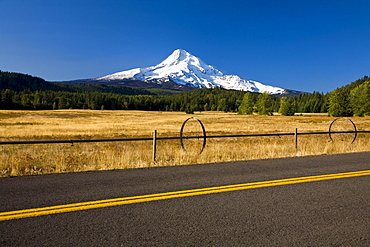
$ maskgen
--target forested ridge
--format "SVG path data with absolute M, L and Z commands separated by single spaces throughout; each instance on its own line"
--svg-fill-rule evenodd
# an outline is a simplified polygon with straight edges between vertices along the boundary
M 234 90 L 228 90 L 220 88 L 201 89 L 169 95 L 156 95 L 145 90 L 121 86 L 116 86 L 84 84 L 73 85 L 48 82 L 40 78 L 28 75 L 0 71 L 0 109 L 63 109 L 126 110 L 173 111 L 183 111 L 189 113 L 196 111 L 213 111 L 236 112 L 243 114 L 249 114 L 256 113 L 264 115 L 270 115 L 274 112 L 279 112 L 284 115 L 292 115 L 296 113 L 327 113 L 333 116 L 359 116 L 370 115 L 370 78 L 366 76 L 338 89 L 326 94 L 317 92 L 311 93 L 303 93 L 299 96 L 285 97 L 272 96 L 266 93 L 261 94 Z
M 70 84 L 51 82 L 46 81 L 41 78 L 19 73 L 9 72 L 4 72 L 0 70 L 0 89 L 9 89 L 13 91 L 20 92 L 26 90 L 33 92 L 36 91 L 55 91 L 78 92 L 93 92 L 110 93 L 132 95 L 152 95 L 154 94 L 146 90 L 123 86 L 114 86 L 102 84 Z

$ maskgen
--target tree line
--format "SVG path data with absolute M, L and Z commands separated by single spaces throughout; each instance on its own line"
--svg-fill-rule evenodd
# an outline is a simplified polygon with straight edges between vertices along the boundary
M 248 114 L 257 113 L 263 115 L 272 115 L 273 112 L 280 112 L 284 115 L 292 115 L 297 112 L 327 112 L 327 95 L 316 92 L 312 94 L 305 93 L 299 96 L 294 96 L 289 98 L 272 96 L 266 93 L 263 94 L 218 88 L 210 89 L 199 89 L 192 91 L 171 95 L 126 95 L 110 93 L 90 92 L 77 92 L 55 91 L 25 90 L 18 92 L 10 89 L 0 90 L 0 109 L 17 109 L 40 110 L 75 109 L 110 110 L 137 110 L 160 111 L 182 111 L 188 113 L 192 113 L 196 111 L 212 111 L 235 112 L 242 114 Z
M 108 110 L 137 110 L 160 111 L 183 111 L 189 113 L 196 111 L 217 111 L 234 112 L 238 111 L 239 104 L 245 92 L 216 88 L 214 89 L 202 89 L 171 95 L 125 95 L 112 93 L 90 92 L 78 92 L 52 91 L 48 90 L 44 91 L 36 90 L 37 91 L 25 90 L 18 92 L 10 89 L 0 90 L 0 109 L 32 109 L 36 110 L 57 109 L 86 109 L 99 110 L 103 109 Z
M 331 116 L 340 117 L 361 116 L 370 115 L 370 78 L 367 76 L 364 77 L 355 81 L 350 84 L 340 88 L 338 88 L 327 94 L 316 92 L 311 93 L 313 94 L 303 93 L 299 96 L 285 97 L 281 97 L 274 101 L 274 97 L 265 93 L 257 95 L 257 97 L 247 92 L 244 96 L 238 111 L 241 114 L 249 114 L 256 113 L 266 115 L 272 115 L 273 112 L 278 111 L 283 115 L 290 116 L 296 113 L 327 113 Z

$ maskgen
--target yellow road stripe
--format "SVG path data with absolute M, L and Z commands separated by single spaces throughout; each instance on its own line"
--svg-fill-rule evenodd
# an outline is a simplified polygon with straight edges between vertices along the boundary
M 0 221 L 10 220 L 24 218 L 39 216 L 53 214 L 92 209 L 115 206 L 129 204 L 174 198 L 194 196 L 232 191 L 266 187 L 309 182 L 335 179 L 370 175 L 370 170 L 351 172 L 331 174 L 282 179 L 267 181 L 255 182 L 239 184 L 204 188 L 169 192 L 145 195 L 127 197 L 110 199 L 85 202 L 54 206 L 21 210 L 0 213 Z

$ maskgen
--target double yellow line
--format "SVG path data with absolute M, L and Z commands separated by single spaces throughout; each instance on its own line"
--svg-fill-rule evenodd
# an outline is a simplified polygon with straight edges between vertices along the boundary
M 341 173 L 311 176 L 292 178 L 267 181 L 230 185 L 204 188 L 169 192 L 145 195 L 127 197 L 85 202 L 62 205 L 13 211 L 5 212 L 0 213 L 0 221 L 4 221 L 9 220 L 47 215 L 84 210 L 108 207 L 145 202 L 168 199 L 175 198 L 209 194 L 249 189 L 275 186 L 310 182 L 343 178 L 365 176 L 370 175 L 370 170 L 363 170 L 365 171 L 360 171 Z

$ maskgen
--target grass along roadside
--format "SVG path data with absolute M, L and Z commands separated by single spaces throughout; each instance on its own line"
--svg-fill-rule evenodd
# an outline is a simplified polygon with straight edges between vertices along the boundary
M 226 161 L 258 159 L 339 153 L 370 151 L 369 134 L 359 134 L 358 138 L 355 143 L 349 144 L 352 134 L 338 134 L 334 136 L 335 142 L 330 142 L 327 135 L 319 135 L 299 136 L 299 145 L 296 151 L 293 136 L 233 138 L 222 138 L 208 139 L 206 148 L 202 154 L 198 155 L 200 142 L 196 139 L 183 141 L 188 151 L 183 152 L 178 140 L 158 140 L 156 163 L 152 162 L 152 141 L 92 143 L 62 144 L 13 145 L 0 145 L 0 176 L 4 177 L 11 176 L 97 170 L 136 168 L 155 166 L 168 166 Z M 282 116 L 247 116 L 228 113 L 203 112 L 190 115 L 178 112 L 111 111 L 71 110 L 61 110 L 59 111 L 0 111 L 0 141 L 35 140 L 105 139 L 147 137 L 152 137 L 154 130 L 158 130 L 158 137 L 171 136 L 178 136 L 182 124 L 188 117 L 196 117 L 202 121 L 206 129 L 208 135 L 220 135 L 294 132 L 295 128 L 300 132 L 328 131 L 329 125 L 335 118 L 319 115 L 286 117 Z M 370 130 L 370 117 L 350 119 L 356 124 L 358 130 Z M 353 128 L 348 120 L 344 119 L 333 124 L 333 131 L 352 130 Z M 187 132 L 200 133 L 199 125 L 194 121 L 189 121 L 185 128 Z

